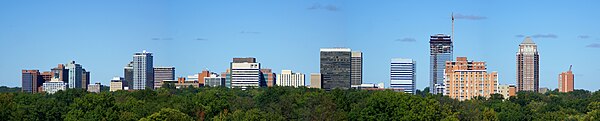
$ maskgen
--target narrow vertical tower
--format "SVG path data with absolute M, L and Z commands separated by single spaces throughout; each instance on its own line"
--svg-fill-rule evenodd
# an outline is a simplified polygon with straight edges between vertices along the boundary
M 351 54 L 351 85 L 361 85 L 362 83 L 362 76 L 363 72 L 362 71 L 362 67 L 363 63 L 362 62 L 363 58 L 362 57 L 363 53 L 360 51 L 352 51 Z
M 147 88 L 152 89 L 154 88 L 154 75 L 153 62 L 153 58 L 152 53 L 148 52 L 144 51 L 136 53 L 133 56 L 133 84 L 133 88 L 131 89 L 138 90 L 142 90 Z
M 532 41 L 530 37 L 526 37 L 523 41 L 519 46 L 519 49 L 516 56 L 517 56 L 517 85 L 518 91 L 531 91 L 538 92 L 539 88 L 539 54 L 537 50 L 537 45 Z

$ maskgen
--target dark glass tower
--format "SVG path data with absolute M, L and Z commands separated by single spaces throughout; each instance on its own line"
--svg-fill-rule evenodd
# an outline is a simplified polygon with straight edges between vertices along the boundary
M 351 50 L 348 48 L 321 48 L 320 51 L 320 72 L 322 75 L 322 88 L 326 90 L 331 90 L 336 88 L 345 89 L 349 89 L 351 86 Z
M 430 38 L 430 87 L 430 92 L 434 94 L 441 94 L 445 88 L 444 81 L 444 76 L 445 62 L 448 61 L 452 61 L 453 55 L 453 46 L 451 38 L 452 37 L 450 35 L 438 34 L 435 35 L 431 35 Z

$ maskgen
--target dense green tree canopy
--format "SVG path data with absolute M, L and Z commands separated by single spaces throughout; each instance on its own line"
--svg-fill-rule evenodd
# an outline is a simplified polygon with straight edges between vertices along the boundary
M 71 89 L 53 94 L 10 92 L 0 93 L 0 120 L 87 120 L 102 121 L 125 120 L 129 121 L 142 120 L 267 120 L 271 121 L 288 120 L 447 120 L 497 120 L 504 121 L 527 120 L 600 120 L 600 91 L 592 92 L 581 90 L 565 93 L 553 91 L 544 94 L 529 92 L 519 92 L 517 96 L 505 100 L 501 95 L 493 95 L 489 98 L 477 98 L 465 101 L 458 101 L 444 96 L 427 94 L 427 91 L 420 91 L 415 95 L 406 94 L 392 91 L 334 90 L 330 91 L 308 88 L 274 87 L 243 90 L 224 88 L 190 88 L 176 89 L 168 85 L 156 90 L 145 90 L 90 93 L 83 90 Z

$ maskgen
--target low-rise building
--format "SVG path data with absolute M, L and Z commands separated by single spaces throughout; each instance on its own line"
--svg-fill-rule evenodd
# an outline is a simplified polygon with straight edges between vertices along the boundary
M 311 73 L 310 78 L 310 88 L 322 88 L 321 83 L 321 81 L 322 77 L 320 73 Z
M 124 88 L 126 84 L 124 84 L 128 82 L 126 81 L 125 81 L 123 77 L 113 77 L 113 79 L 111 79 L 110 85 L 110 89 L 109 89 L 111 92 L 121 90 L 125 90 L 125 88 Z
M 204 77 L 204 86 L 213 87 L 223 87 L 227 86 L 225 84 L 225 78 L 221 77 L 219 77 L 219 75 L 215 73 L 214 73 L 209 76 L 211 77 Z
M 189 79 L 187 79 L 183 77 L 179 77 L 178 80 L 163 80 L 162 84 L 164 85 L 166 84 L 170 84 L 174 85 L 177 89 L 190 87 L 198 88 L 200 85 L 196 77 L 196 80 L 188 78 Z
M 276 81 L 276 85 L 279 86 L 287 86 L 296 87 L 305 86 L 305 75 L 301 73 L 294 73 L 290 70 L 282 70 L 281 74 L 277 74 L 278 79 Z
M 89 84 L 87 87 L 87 91 L 89 92 L 98 93 L 101 91 L 101 83 L 97 83 L 93 84 Z
M 51 81 L 47 82 L 43 83 L 43 84 L 42 88 L 44 92 L 51 94 L 53 94 L 59 91 L 60 90 L 66 90 L 67 86 L 67 83 L 66 83 L 62 81 Z

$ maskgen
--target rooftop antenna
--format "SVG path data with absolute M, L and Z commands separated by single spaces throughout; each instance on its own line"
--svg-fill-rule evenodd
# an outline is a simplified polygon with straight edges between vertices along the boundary
M 572 63 L 569 68 L 569 72 L 571 72 L 572 67 Z

